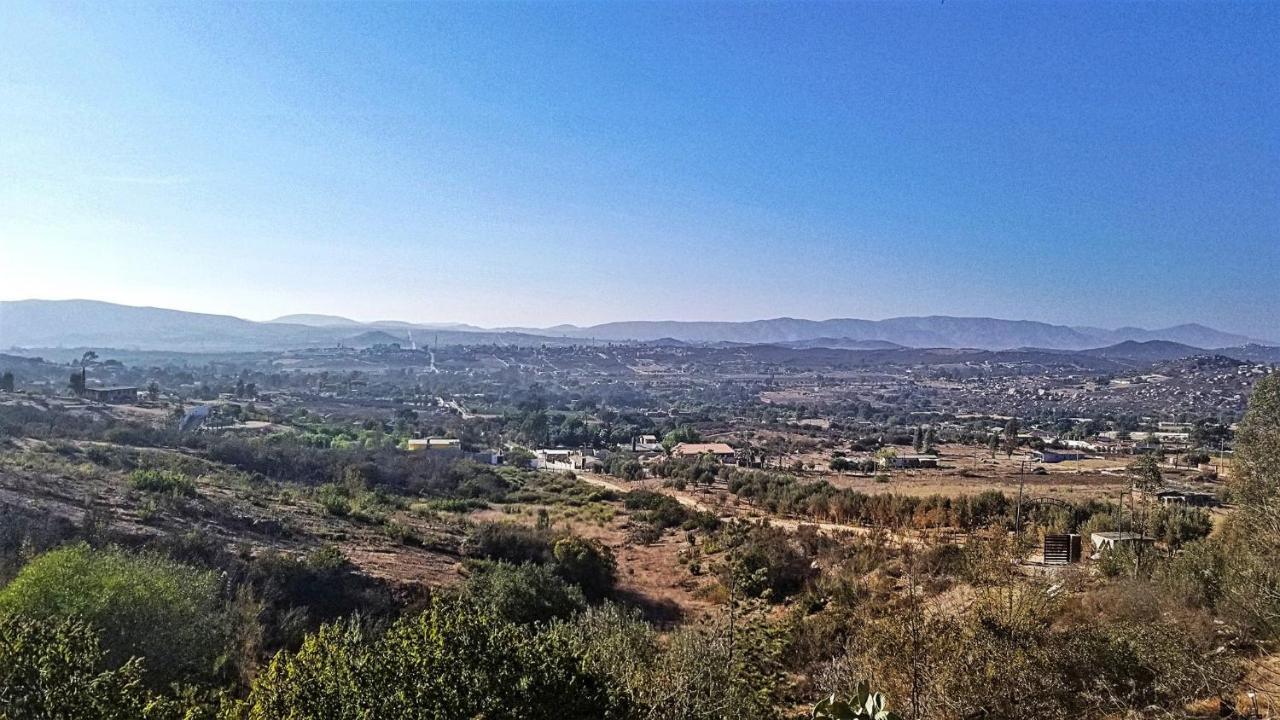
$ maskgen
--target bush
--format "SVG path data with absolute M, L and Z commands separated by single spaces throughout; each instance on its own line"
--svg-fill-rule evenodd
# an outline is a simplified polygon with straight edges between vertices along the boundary
M 1186 543 L 1201 539 L 1207 536 L 1212 529 L 1213 523 L 1211 517 L 1207 511 L 1201 508 L 1191 507 L 1167 506 L 1162 505 L 1153 509 L 1147 519 L 1147 534 L 1166 543 L 1171 548 L 1177 548 Z
M 499 522 L 486 522 L 477 525 L 466 540 L 463 550 L 468 557 L 506 562 L 515 564 L 530 563 L 545 563 L 552 559 L 550 531 L 543 529 L 537 529 L 511 523 Z
M 136 469 L 129 475 L 129 486 L 137 490 L 168 495 L 175 497 L 190 497 L 196 495 L 196 489 L 193 481 L 184 474 L 170 470 L 148 469 Z
M 115 548 L 96 550 L 82 544 L 48 552 L 31 561 L 0 593 L 0 611 L 43 620 L 82 619 L 101 632 L 101 639 L 110 667 L 121 668 L 134 656 L 146 659 L 146 678 L 157 688 L 173 681 L 210 677 L 223 647 L 225 626 L 216 576 L 156 555 L 131 553 Z
M 584 595 L 591 600 L 599 600 L 612 592 L 616 583 L 616 562 L 610 549 L 597 541 L 569 535 L 556 541 L 552 549 L 557 572 L 566 580 L 580 587 Z
M 676 527 L 683 527 L 687 529 L 700 528 L 712 531 L 719 526 L 719 520 L 711 513 L 699 512 L 686 507 L 673 497 L 665 494 L 647 490 L 638 490 L 627 493 L 623 499 L 625 509 L 632 511 L 638 521 L 650 524 L 660 530 Z
M 731 629 L 724 621 L 683 627 L 660 640 L 657 631 L 640 617 L 639 611 L 605 603 L 554 625 L 549 632 L 565 639 L 591 673 L 606 676 L 617 694 L 626 697 L 633 709 L 629 717 L 651 720 L 773 720 L 779 717 L 774 705 L 782 679 L 778 670 L 782 647 L 760 623 L 750 618 L 739 618 Z
M 349 494 L 346 489 L 335 484 L 330 483 L 321 486 L 317 489 L 316 496 L 326 514 L 338 517 L 345 517 L 351 514 L 352 506 Z
M 479 564 L 473 567 L 476 571 L 467 581 L 462 592 L 479 607 L 483 607 L 504 620 L 522 624 L 547 621 L 568 616 L 586 607 L 585 597 L 578 587 L 567 582 L 548 567 L 529 563 L 518 565 L 503 562 Z
M 488 609 L 466 601 L 437 599 L 426 613 L 395 622 L 384 635 L 376 638 L 352 625 L 328 625 L 306 640 L 298 654 L 279 654 L 253 684 L 247 703 L 249 717 L 262 720 L 293 718 L 325 718 L 329 720 L 364 720 L 368 718 L 518 718 L 525 720 L 594 720 L 625 715 L 625 702 L 612 694 L 603 678 L 583 670 L 581 661 L 561 637 L 506 621 Z
M 809 560 L 785 530 L 763 525 L 744 526 L 738 525 L 728 528 L 725 544 L 729 546 L 729 561 L 722 574 L 721 580 L 728 587 L 735 587 L 740 594 L 750 597 L 766 596 L 771 601 L 778 602 L 799 591 L 815 573 Z

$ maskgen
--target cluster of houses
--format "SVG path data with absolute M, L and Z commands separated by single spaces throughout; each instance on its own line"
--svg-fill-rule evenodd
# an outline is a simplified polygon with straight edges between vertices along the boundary
M 538 469 L 584 471 L 602 471 L 610 453 L 606 450 L 550 448 L 534 450 L 534 466 Z M 675 458 L 695 458 L 708 455 L 723 465 L 747 465 L 748 460 L 727 443 L 679 443 L 671 448 L 669 455 Z M 648 464 L 669 456 L 667 451 L 654 435 L 642 435 L 632 440 L 630 447 L 642 463 Z M 625 445 L 618 448 L 622 450 L 628 449 Z

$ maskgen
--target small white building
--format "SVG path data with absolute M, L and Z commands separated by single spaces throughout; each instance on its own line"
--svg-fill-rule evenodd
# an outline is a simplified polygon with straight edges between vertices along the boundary
M 1096 554 L 1106 551 L 1113 551 L 1120 547 L 1154 543 L 1154 539 L 1146 537 L 1139 533 L 1124 531 L 1099 532 L 1090 534 L 1090 542 Z

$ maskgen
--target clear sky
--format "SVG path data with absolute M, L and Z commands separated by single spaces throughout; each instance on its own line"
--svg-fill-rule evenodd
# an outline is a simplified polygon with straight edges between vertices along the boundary
M 0 16 L 0 299 L 81 297 L 268 318 L 291 312 L 335 313 L 357 318 L 537 325 L 632 319 L 749 319 L 774 316 L 879 318 L 909 314 L 984 315 L 1080 324 L 1162 326 L 1191 320 L 1274 339 L 1280 331 L 1280 3 L 985 3 L 962 0 L 886 3 L 395 3 L 31 3 L 7 0 Z

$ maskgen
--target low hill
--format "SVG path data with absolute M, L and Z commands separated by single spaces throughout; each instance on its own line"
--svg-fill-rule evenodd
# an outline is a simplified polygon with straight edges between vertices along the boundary
M 1178 359 L 1206 354 L 1204 349 L 1176 342 L 1155 340 L 1142 342 L 1129 340 L 1109 346 L 1082 351 L 1083 354 L 1110 359 L 1140 362 L 1153 362 Z
M 267 322 L 278 324 L 293 324 L 314 327 L 357 326 L 363 324 L 351 319 L 339 316 L 316 314 L 293 314 L 279 317 Z

